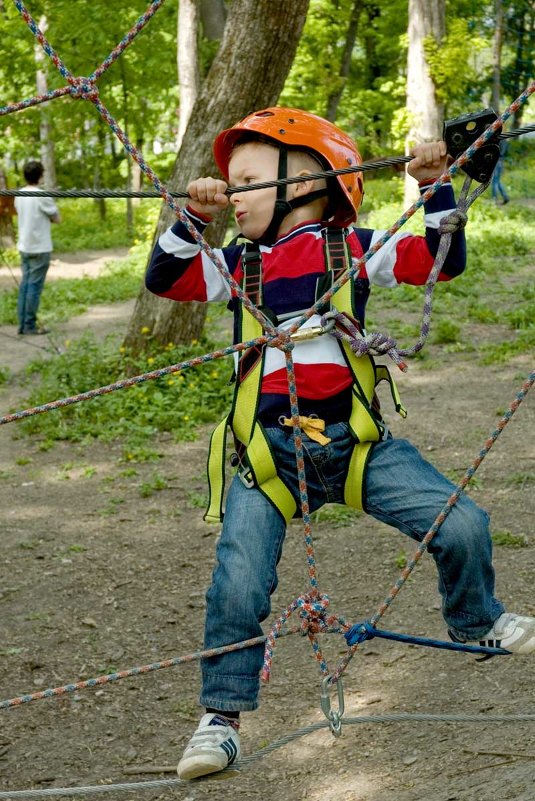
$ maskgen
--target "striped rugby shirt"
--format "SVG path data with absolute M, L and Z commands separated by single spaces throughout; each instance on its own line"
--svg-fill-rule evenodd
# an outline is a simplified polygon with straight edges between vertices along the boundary
M 280 328 L 289 328 L 296 318 L 286 316 L 309 308 L 315 303 L 317 282 L 325 273 L 324 243 L 321 222 L 312 221 L 297 226 L 281 237 L 270 247 L 261 245 L 264 304 L 279 317 L 285 316 Z M 226 301 L 235 312 L 235 337 L 239 336 L 237 322 L 239 301 L 211 260 L 205 255 L 181 222 L 177 221 L 161 235 L 153 251 L 146 276 L 146 288 L 157 295 L 179 301 Z M 359 318 L 363 328 L 365 307 L 371 286 L 394 287 L 401 283 L 424 285 L 432 268 L 439 242 L 438 227 L 441 219 L 456 208 L 451 184 L 444 184 L 425 205 L 425 237 L 398 231 L 362 268 L 355 282 Z M 350 414 L 352 378 L 337 340 L 328 334 L 296 344 L 293 351 L 300 415 L 316 414 L 330 423 L 348 420 Z M 289 415 L 287 374 L 283 352 L 275 348 L 266 348 L 258 418 L 266 425 L 274 424 L 281 414 Z M 447 281 L 463 272 L 466 260 L 464 230 L 455 233 L 439 280 Z M 359 258 L 383 235 L 384 231 L 351 227 L 346 233 L 353 257 Z M 240 258 L 245 245 L 237 244 L 215 251 L 240 286 L 243 275 Z M 186 213 L 199 231 L 203 231 L 208 221 L 189 208 Z M 319 315 L 313 315 L 304 326 L 319 325 Z M 428 186 L 421 186 L 422 193 Z

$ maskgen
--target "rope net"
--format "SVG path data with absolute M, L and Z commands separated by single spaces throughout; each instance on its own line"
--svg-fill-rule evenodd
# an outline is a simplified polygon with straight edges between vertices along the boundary
M 342 618 L 327 614 L 329 596 L 320 592 L 313 543 L 292 349 L 294 345 L 292 337 L 311 316 L 317 313 L 346 282 L 357 276 L 361 269 L 443 184 L 458 173 L 480 147 L 498 134 L 507 120 L 526 102 L 535 90 L 534 81 L 520 95 L 484 132 L 381 237 L 367 253 L 353 263 L 328 291 L 285 332 L 280 332 L 250 300 L 219 258 L 175 201 L 182 193 L 171 192 L 150 167 L 139 149 L 135 147 L 101 100 L 97 81 L 133 41 L 163 4 L 165 0 L 153 0 L 131 29 L 104 60 L 88 77 L 74 76 L 39 28 L 22 0 L 13 0 L 22 19 L 66 82 L 64 87 L 0 108 L 0 116 L 21 111 L 60 97 L 84 100 L 91 103 L 150 181 L 156 190 L 149 196 L 160 196 L 183 224 L 204 253 L 212 261 L 235 295 L 262 325 L 263 335 L 257 338 L 82 393 L 0 417 L 2 425 L 88 400 L 258 346 L 279 348 L 285 354 L 298 477 L 301 491 L 300 498 L 310 589 L 291 602 L 276 622 L 267 636 L 134 668 L 1 701 L 0 708 L 5 709 L 32 701 L 56 696 L 200 659 L 266 642 L 265 660 L 262 676 L 268 682 L 275 643 L 280 636 L 297 632 L 308 635 L 322 674 L 331 683 L 338 682 L 360 642 L 371 637 L 379 621 L 389 608 L 449 512 L 535 381 L 535 371 L 530 374 L 509 408 L 426 535 L 387 596 L 366 624 L 358 624 L 352 629 L 360 629 L 359 641 L 351 647 L 331 675 L 317 639 L 319 633 L 348 633 L 352 627 Z M 337 338 L 348 337 L 355 352 L 361 355 L 370 352 L 386 354 L 404 371 L 407 367 L 402 357 L 416 353 L 423 347 L 429 330 L 432 293 L 455 226 L 464 225 L 468 208 L 486 187 L 486 183 L 468 197 L 469 181 L 465 181 L 455 219 L 444 220 L 439 253 L 426 286 L 422 325 L 418 341 L 410 348 L 402 349 L 388 336 L 377 334 L 360 337 L 346 325 L 337 327 Z M 38 797 L 50 791 L 0 793 L 0 797 Z M 288 629 L 288 619 L 295 613 L 300 617 L 300 625 Z M 164 786 L 170 782 L 147 782 L 143 787 Z M 458 650 L 475 650 L 467 646 L 450 644 Z M 123 789 L 120 785 L 92 790 Z M 533 720 L 534 715 L 510 717 Z M 49 794 L 62 794 L 62 790 L 52 790 Z M 130 784 L 123 787 L 130 789 L 140 786 Z M 92 788 L 76 788 L 79 793 Z M 149 193 L 138 193 L 130 196 L 145 196 Z

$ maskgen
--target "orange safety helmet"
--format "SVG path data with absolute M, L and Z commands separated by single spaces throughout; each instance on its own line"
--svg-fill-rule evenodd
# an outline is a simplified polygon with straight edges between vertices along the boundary
M 224 176 L 228 181 L 228 170 L 231 153 L 238 140 L 246 133 L 255 133 L 273 140 L 279 146 L 309 151 L 314 155 L 329 169 L 338 169 L 362 164 L 362 159 L 353 140 L 334 124 L 314 114 L 293 108 L 272 107 L 251 113 L 231 128 L 223 131 L 216 137 L 213 147 L 216 163 Z M 337 208 L 333 209 L 334 215 L 332 222 L 336 225 L 347 226 L 356 220 L 358 211 L 363 195 L 363 182 L 361 173 L 350 173 L 336 176 L 337 183 L 343 193 Z

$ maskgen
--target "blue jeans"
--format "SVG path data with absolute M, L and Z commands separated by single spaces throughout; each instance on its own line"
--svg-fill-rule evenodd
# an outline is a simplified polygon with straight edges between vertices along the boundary
M 270 614 L 270 597 L 277 585 L 277 565 L 281 555 L 286 526 L 282 517 L 256 488 L 247 489 L 237 475 L 231 482 L 221 536 L 217 547 L 216 564 L 207 597 L 205 648 L 220 646 L 263 635 L 261 624 Z M 490 629 L 504 608 L 494 597 L 494 575 L 488 515 L 463 494 L 451 511 L 428 547 L 437 565 L 444 620 L 460 639 L 477 640 Z M 391 438 L 373 445 L 365 479 L 366 511 L 375 518 L 396 528 L 416 541 L 423 538 L 453 491 L 454 485 L 442 475 L 406 440 Z M 200 699 L 202 705 L 223 711 L 252 710 L 258 707 L 259 673 L 262 666 L 264 646 L 260 645 L 202 661 L 203 684 Z M 343 503 L 343 490 L 353 443 L 346 422 L 328 426 L 325 433 L 333 440 L 324 447 L 303 436 L 307 485 L 311 512 L 327 503 Z M 282 479 L 298 499 L 293 433 L 291 428 L 267 428 Z
M 504 202 L 509 202 L 509 197 L 501 181 L 504 165 L 502 160 L 500 157 L 496 165 L 492 175 L 491 188 L 492 199 L 497 200 L 500 193 Z
M 19 333 L 25 333 L 30 330 L 36 330 L 37 315 L 40 299 L 50 262 L 51 253 L 27 253 L 21 252 L 22 270 L 22 280 L 19 288 L 17 310 L 19 325 Z

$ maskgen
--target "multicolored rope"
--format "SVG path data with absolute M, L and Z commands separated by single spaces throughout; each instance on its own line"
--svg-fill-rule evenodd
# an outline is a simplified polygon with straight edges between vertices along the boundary
M 327 616 L 326 612 L 330 602 L 329 596 L 321 593 L 316 589 L 297 597 L 284 611 L 273 625 L 266 639 L 264 662 L 260 677 L 263 682 L 268 683 L 270 679 L 273 654 L 276 640 L 285 634 L 285 626 L 292 614 L 298 610 L 301 619 L 300 632 L 308 637 L 311 644 L 314 656 L 318 662 L 321 673 L 326 676 L 330 673 L 318 641 L 317 634 L 322 633 L 342 633 L 349 630 L 349 626 L 345 619 L 334 615 Z
M 235 651 L 255 646 L 265 642 L 266 636 L 260 636 L 251 639 L 216 648 L 195 652 L 182 656 L 170 658 L 165 660 L 104 675 L 98 677 L 43 690 L 9 699 L 0 702 L 0 709 L 5 709 L 23 705 L 30 702 L 59 696 L 90 688 L 99 687 L 125 678 L 129 678 L 198 660 L 211 658 L 221 654 Z M 284 631 L 281 636 L 300 632 L 300 628 Z
M 17 421 L 35 415 L 51 411 L 108 394 L 115 391 L 137 385 L 149 380 L 153 380 L 192 367 L 245 350 L 255 346 L 261 346 L 270 342 L 270 336 L 262 336 L 253 340 L 232 345 L 192 359 L 125 379 L 72 396 L 46 403 L 39 406 L 33 407 L 0 417 L 0 425 Z

